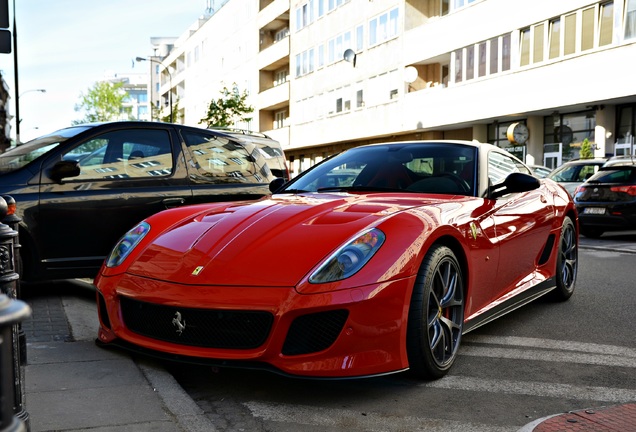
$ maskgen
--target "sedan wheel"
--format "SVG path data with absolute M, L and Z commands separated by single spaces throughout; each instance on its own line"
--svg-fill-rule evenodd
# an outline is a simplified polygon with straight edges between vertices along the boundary
M 561 301 L 569 299 L 574 292 L 578 268 L 578 251 L 576 230 L 573 223 L 569 217 L 565 217 L 563 222 L 558 250 L 558 254 L 556 268 L 556 287 L 551 293 L 554 300 Z
M 439 245 L 431 248 L 428 252 L 417 275 L 410 304 L 407 334 L 407 349 L 411 372 L 423 379 L 437 379 L 445 375 L 455 361 L 462 333 L 464 313 L 464 287 L 461 269 L 452 249 Z

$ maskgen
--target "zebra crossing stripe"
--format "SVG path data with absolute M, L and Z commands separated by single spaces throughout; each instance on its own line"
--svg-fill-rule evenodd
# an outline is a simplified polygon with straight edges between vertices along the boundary
M 636 400 L 636 390 L 605 387 L 581 386 L 565 384 L 497 379 L 484 379 L 462 376 L 454 376 L 450 375 L 433 382 L 421 383 L 421 387 L 452 390 L 456 390 L 534 396 L 563 398 L 567 399 L 616 403 L 632 402 Z

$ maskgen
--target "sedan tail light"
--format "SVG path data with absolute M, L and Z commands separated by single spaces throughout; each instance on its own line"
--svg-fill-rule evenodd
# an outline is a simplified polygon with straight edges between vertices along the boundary
M 613 192 L 625 193 L 628 194 L 632 196 L 636 196 L 636 185 L 627 185 L 623 186 L 614 186 L 609 189 Z

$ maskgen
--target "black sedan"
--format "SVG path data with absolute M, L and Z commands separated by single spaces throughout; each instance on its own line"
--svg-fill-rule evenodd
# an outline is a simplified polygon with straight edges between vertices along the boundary
M 60 130 L 11 149 L 0 155 L 0 195 L 10 195 L 17 201 L 17 214 L 22 220 L 19 226 L 23 275 L 24 281 L 95 276 L 105 257 L 120 237 L 139 221 L 159 211 L 188 204 L 258 198 L 269 194 L 268 184 L 276 177 L 288 178 L 284 156 L 278 142 L 257 134 L 202 129 L 175 124 L 146 122 L 112 122 L 80 125 Z
M 636 165 L 611 165 L 600 168 L 598 172 L 576 189 L 574 199 L 579 215 L 580 232 L 587 237 L 594 238 L 600 237 L 604 232 L 613 231 L 631 230 L 636 229 Z

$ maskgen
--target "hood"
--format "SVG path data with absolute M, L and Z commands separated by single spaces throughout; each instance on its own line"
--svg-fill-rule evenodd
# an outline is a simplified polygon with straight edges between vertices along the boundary
M 386 194 L 360 195 L 338 194 L 316 194 L 310 196 L 296 195 L 292 196 L 280 195 L 256 202 L 216 207 L 209 212 L 200 214 L 157 236 L 128 268 L 129 273 L 171 282 L 187 284 L 258 286 L 294 286 L 313 268 L 345 242 L 361 231 L 376 225 L 383 219 L 410 208 L 439 200 L 399 198 Z

